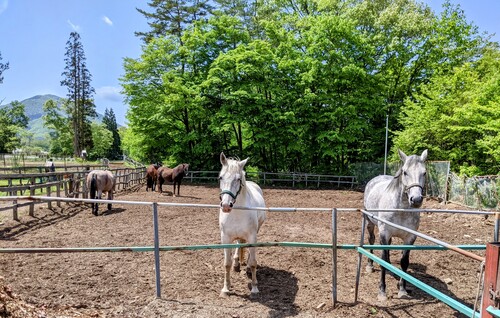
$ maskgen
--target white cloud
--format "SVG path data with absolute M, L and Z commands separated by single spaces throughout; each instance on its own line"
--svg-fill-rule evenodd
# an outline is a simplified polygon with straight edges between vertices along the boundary
M 8 0 L 4 0 L 0 2 L 0 14 L 2 14 L 6 9 L 7 11 L 8 5 Z
M 119 102 L 117 101 L 123 101 L 123 97 L 120 92 L 121 88 L 120 87 L 108 86 L 104 86 L 96 89 L 96 93 L 97 97 L 107 100 Z
M 73 24 L 68 18 L 67 22 L 74 31 L 79 32 L 80 28 L 80 26 Z
M 113 22 L 106 16 L 103 16 L 102 19 L 104 22 L 110 26 L 113 26 Z

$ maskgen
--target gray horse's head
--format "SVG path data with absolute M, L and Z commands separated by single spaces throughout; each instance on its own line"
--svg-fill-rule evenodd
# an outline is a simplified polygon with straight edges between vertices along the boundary
M 427 150 L 424 150 L 421 155 L 415 155 L 407 156 L 402 150 L 398 150 L 400 158 L 403 163 L 395 177 L 399 178 L 403 186 L 404 191 L 408 198 L 409 207 L 418 208 L 423 204 L 423 195 L 426 177 L 426 169 L 425 162 L 427 158 Z

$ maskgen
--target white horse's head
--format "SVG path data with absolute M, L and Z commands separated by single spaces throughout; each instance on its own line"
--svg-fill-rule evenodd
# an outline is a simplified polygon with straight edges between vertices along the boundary
M 247 162 L 248 158 L 244 160 L 240 161 L 228 158 L 221 151 L 220 157 L 220 161 L 222 165 L 222 168 L 219 175 L 220 191 L 220 200 L 221 212 L 230 213 L 236 200 L 246 183 L 244 167 Z
M 425 162 L 427 158 L 427 150 L 424 150 L 420 156 L 416 155 L 407 156 L 403 151 L 399 150 L 398 149 L 400 158 L 403 164 L 397 175 L 402 182 L 404 191 L 407 196 L 410 207 L 415 208 L 419 208 L 423 202 L 423 191 L 425 186 L 426 174 L 426 169 Z

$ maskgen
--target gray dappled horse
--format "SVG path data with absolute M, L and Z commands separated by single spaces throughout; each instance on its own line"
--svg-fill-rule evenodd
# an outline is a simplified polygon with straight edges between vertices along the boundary
M 239 243 L 257 243 L 257 234 L 266 217 L 266 210 L 250 210 L 233 208 L 235 204 L 241 207 L 265 207 L 265 203 L 262 190 L 256 183 L 250 181 L 246 181 L 244 167 L 249 158 L 241 161 L 228 158 L 221 152 L 220 157 L 222 168 L 219 174 L 220 190 L 220 202 L 219 223 L 221 234 L 221 244 L 230 244 L 236 241 Z M 249 254 L 247 262 L 247 273 L 251 272 L 251 294 L 254 295 L 258 293 L 256 273 L 257 263 L 255 247 L 249 247 Z M 230 271 L 233 260 L 231 257 L 232 252 L 232 248 L 224 248 L 224 260 L 225 272 L 223 288 L 220 295 L 225 297 L 229 294 L 231 286 L 230 281 Z M 243 261 L 243 248 L 238 248 L 234 254 L 234 263 L 233 267 L 235 271 L 240 271 L 240 261 Z
M 90 199 L 101 199 L 103 191 L 107 193 L 108 200 L 113 200 L 113 193 L 115 189 L 115 178 L 113 174 L 109 171 L 105 170 L 93 170 L 88 174 L 86 180 L 87 188 L 90 192 Z M 98 203 L 92 203 L 92 212 L 96 217 L 98 214 Z M 108 210 L 112 210 L 112 204 L 108 202 Z
M 427 158 L 427 149 L 420 156 L 416 155 L 407 156 L 399 149 L 399 154 L 402 164 L 395 176 L 384 175 L 378 176 L 370 180 L 366 186 L 364 194 L 364 206 L 366 210 L 379 218 L 408 228 L 414 230 L 418 230 L 420 219 L 420 215 L 416 212 L 370 212 L 369 209 L 399 209 L 420 208 L 423 202 L 423 194 L 426 177 L 426 171 L 425 162 Z M 379 231 L 380 245 L 390 245 L 393 237 L 397 237 L 403 240 L 405 245 L 413 245 L 416 239 L 416 236 L 405 231 L 397 229 L 367 216 L 368 223 L 367 228 L 369 232 L 369 243 L 373 245 L 375 240 L 374 227 L 377 226 Z M 381 302 L 387 300 L 385 279 L 386 269 L 381 266 L 380 288 L 378 298 Z M 400 263 L 402 270 L 406 272 L 409 265 L 409 258 L 410 250 L 402 251 L 402 257 Z M 406 282 L 401 278 L 398 283 L 399 290 L 398 297 L 403 298 L 409 297 L 406 288 Z M 389 250 L 382 250 L 382 260 L 389 262 Z M 367 267 L 368 272 L 373 271 L 373 261 L 369 260 Z

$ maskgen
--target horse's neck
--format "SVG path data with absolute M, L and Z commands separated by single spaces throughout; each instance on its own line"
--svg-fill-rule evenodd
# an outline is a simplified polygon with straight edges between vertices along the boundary
M 408 208 L 409 206 L 407 198 L 407 195 L 404 188 L 404 184 L 402 183 L 400 178 L 395 178 L 390 182 L 389 186 L 391 191 L 394 191 L 395 195 L 397 199 L 397 208 Z

